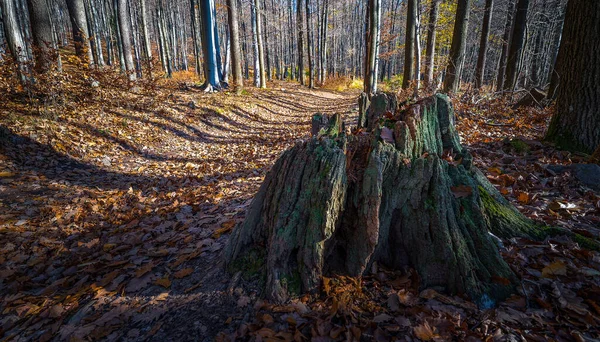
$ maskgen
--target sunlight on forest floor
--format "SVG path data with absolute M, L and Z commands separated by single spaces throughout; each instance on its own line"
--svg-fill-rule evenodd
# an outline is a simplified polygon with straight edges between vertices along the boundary
M 344 323 L 354 335 L 362 333 L 370 339 L 406 331 L 423 340 L 495 336 L 521 331 L 526 336 L 571 335 L 600 323 L 599 272 L 593 269 L 600 261 L 599 253 L 579 248 L 577 242 L 561 236 L 542 243 L 521 240 L 507 241 L 503 255 L 523 279 L 523 295 L 516 295 L 496 310 L 481 312 L 465 300 L 432 292 L 419 292 L 417 275 L 380 270 L 362 280 L 334 279 L 321 297 L 306 297 L 287 306 L 272 306 L 257 299 L 254 291 L 230 285 L 230 276 L 220 268 L 219 254 L 231 231 L 243 218 L 248 204 L 275 159 L 298 139 L 308 138 L 312 113 L 342 113 L 349 124 L 356 118 L 356 91 L 309 90 L 294 83 L 272 82 L 267 90 L 248 88 L 241 96 L 227 92 L 208 95 L 180 80 L 128 93 L 127 88 L 99 86 L 78 102 L 68 103 L 50 114 L 15 96 L 0 111 L 0 295 L 1 306 L 0 331 L 6 337 L 29 337 L 34 340 L 63 339 L 78 340 L 106 338 L 110 340 L 169 339 L 189 340 L 199 336 L 215 337 L 219 332 L 267 337 L 279 336 L 282 340 L 292 339 L 303 323 L 332 338 L 345 336 Z M 458 131 L 475 156 L 475 162 L 508 199 L 529 217 L 569 228 L 585 237 L 599 237 L 600 198 L 567 174 L 553 175 L 545 170 L 545 164 L 572 164 L 585 158 L 539 143 L 550 112 L 534 109 L 511 111 L 506 101 L 478 101 L 465 95 L 456 102 Z

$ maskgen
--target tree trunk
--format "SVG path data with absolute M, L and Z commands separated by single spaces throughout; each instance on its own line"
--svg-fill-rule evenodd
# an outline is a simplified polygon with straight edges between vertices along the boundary
M 434 81 L 435 58 L 436 32 L 436 28 L 439 12 L 439 7 L 441 0 L 433 0 L 431 3 L 430 15 L 429 18 L 427 38 L 426 48 L 426 52 L 425 71 L 427 87 L 433 87 Z
M 529 0 L 518 0 L 516 13 L 513 28 L 511 41 L 509 47 L 504 88 L 505 91 L 513 91 L 517 84 L 519 69 L 519 65 L 524 45 L 527 20 L 527 15 L 529 4 Z
M 560 78 L 558 74 L 555 69 L 557 57 L 561 42 L 564 22 L 564 18 L 565 12 L 563 12 L 560 21 L 557 25 L 556 30 L 554 33 L 554 40 L 553 49 L 550 55 L 550 75 L 547 77 L 550 82 L 548 93 L 548 99 L 555 99 L 556 91 L 558 87 Z
M 464 59 L 466 43 L 468 24 L 470 8 L 472 0 L 458 0 L 458 4 L 457 8 L 452 41 L 450 50 L 449 59 L 444 82 L 444 92 L 457 92 L 459 89 L 461 69 Z
M 148 28 L 148 23 L 146 9 L 146 0 L 140 0 L 140 7 L 141 19 L 142 31 L 141 29 L 142 34 L 145 56 L 149 76 L 152 76 L 152 50 L 150 42 L 150 38 Z
M 241 91 L 243 84 L 243 77 L 242 73 L 240 49 L 239 36 L 237 0 L 227 0 L 228 8 L 228 22 L 230 33 L 230 40 L 231 44 L 230 48 L 231 54 L 231 59 L 233 79 L 233 85 L 236 91 Z
M 2 21 L 6 38 L 10 52 L 13 58 L 18 65 L 17 70 L 19 78 L 22 84 L 26 85 L 28 76 L 26 68 L 27 68 L 28 57 L 24 37 L 17 20 L 17 14 L 14 2 L 11 0 L 10 1 L 2 0 L 0 4 L 2 12 Z
M 314 65 L 313 58 L 314 52 L 312 32 L 311 25 L 311 14 L 309 6 L 310 6 L 310 0 L 305 0 L 306 25 L 307 51 L 307 56 L 309 71 L 309 88 L 314 88 Z
M 423 100 L 400 112 L 380 126 L 380 119 L 390 107 L 396 107 L 397 99 L 378 93 L 371 104 L 371 130 L 367 135 L 346 136 L 339 114 L 329 119 L 329 127 L 319 129 L 319 136 L 297 144 L 282 155 L 268 174 L 249 208 L 245 221 L 235 229 L 225 250 L 225 260 L 229 271 L 241 271 L 250 276 L 254 273 L 264 280 L 266 298 L 282 303 L 291 296 L 318 290 L 323 275 L 333 274 L 359 276 L 367 272 L 375 262 L 396 269 L 411 267 L 417 270 L 423 287 L 431 287 L 451 293 L 467 294 L 482 307 L 489 307 L 512 292 L 516 283 L 516 277 L 501 257 L 488 230 L 501 237 L 535 235 L 536 227 L 505 200 L 480 171 L 472 165 L 472 156 L 461 146 L 453 124 L 454 116 L 452 107 L 446 95 L 437 95 Z M 442 157 L 450 154 L 455 162 L 449 162 Z
M 301 85 L 305 85 L 304 70 L 304 61 L 303 63 L 304 54 L 303 29 L 304 21 L 302 13 L 303 8 L 302 4 L 302 0 L 296 0 L 297 4 L 296 12 L 297 14 L 297 18 L 296 22 L 298 34 L 298 48 L 297 46 L 298 54 L 298 80 Z
M 214 0 L 201 1 L 201 4 L 202 42 L 202 46 L 204 54 L 204 66 L 206 81 L 205 86 L 205 91 L 209 92 L 219 90 L 221 89 L 221 81 L 219 73 L 220 67 L 218 52 L 218 46 L 219 42 L 216 24 L 216 12 Z
M 478 90 L 483 86 L 484 82 L 486 60 L 488 40 L 489 32 L 492 18 L 493 6 L 494 0 L 486 0 L 484 17 L 483 20 L 482 30 L 479 48 L 479 52 L 477 61 L 476 72 L 475 85 Z
M 125 63 L 126 72 L 127 72 L 129 80 L 132 81 L 136 79 L 135 67 L 132 53 L 131 32 L 130 17 L 128 7 L 127 0 L 117 0 L 117 5 L 118 23 L 121 34 L 121 41 Z
M 257 21 L 257 14 L 256 7 L 251 3 L 251 17 L 250 17 L 252 28 L 252 42 L 253 50 L 254 72 L 254 87 L 260 87 L 260 80 L 261 76 L 259 54 L 258 42 Z
M 561 147 L 591 153 L 600 146 L 600 1 L 570 0 L 567 5 L 563 34 L 555 67 L 555 71 L 560 80 L 556 93 L 556 111 L 551 121 L 547 134 L 546 139 L 554 142 Z
M 53 33 L 50 15 L 46 0 L 27 0 L 28 8 L 31 21 L 31 25 L 34 49 L 35 63 L 36 72 L 42 73 L 47 72 L 53 64 L 56 64 L 57 58 L 57 51 L 54 51 L 53 46 Z
M 364 81 L 364 89 L 367 94 L 375 94 L 377 90 L 377 77 L 379 46 L 380 29 L 381 7 L 381 0 L 370 0 L 367 9 L 367 20 L 366 45 L 366 56 L 364 72 L 365 72 Z
M 514 12 L 514 0 L 508 0 L 508 4 L 506 21 L 504 34 L 502 40 L 502 47 L 501 56 L 499 62 L 499 66 L 496 83 L 496 90 L 500 91 L 504 89 L 505 76 L 506 70 L 506 59 L 508 54 L 509 44 L 511 36 L 512 21 Z
M 415 27 L 414 46 L 415 57 L 414 64 L 414 77 L 415 85 L 413 97 L 416 98 L 418 97 L 418 92 L 420 88 L 421 72 L 421 61 L 422 53 L 420 35 L 420 11 L 419 6 L 420 8 L 419 0 L 417 0 L 416 5 Z
M 415 55 L 416 24 L 418 8 L 417 7 L 417 0 L 408 0 L 407 5 L 406 37 L 405 41 L 404 64 L 404 68 L 402 88 L 406 90 L 414 79 Z
M 89 37 L 87 22 L 83 0 L 66 0 L 67 5 L 71 21 L 76 54 L 80 59 L 86 63 L 93 63 L 93 57 Z
M 266 80 L 267 82 L 266 74 L 265 53 L 262 32 L 262 26 L 261 19 L 262 11 L 260 7 L 260 0 L 254 0 L 254 3 L 256 11 L 256 30 L 258 50 L 259 63 L 260 75 L 260 88 L 266 88 Z

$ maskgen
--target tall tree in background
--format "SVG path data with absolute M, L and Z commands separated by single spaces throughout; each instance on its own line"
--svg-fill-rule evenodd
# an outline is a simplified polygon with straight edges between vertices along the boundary
M 27 0 L 28 9 L 30 18 L 32 32 L 35 61 L 35 67 L 38 72 L 44 72 L 48 71 L 58 55 L 55 52 L 53 48 L 53 33 L 50 15 L 46 0 Z
M 297 45 L 298 57 L 298 80 L 301 85 L 305 85 L 304 74 L 304 64 L 303 60 L 304 56 L 303 37 L 303 29 L 304 21 L 302 13 L 303 9 L 302 0 L 296 0 L 297 4 L 296 11 L 297 17 L 296 22 L 298 34 L 298 41 Z
M 367 8 L 367 18 L 366 49 L 364 74 L 364 91 L 368 94 L 374 94 L 377 90 L 377 74 L 379 55 L 380 24 L 381 12 L 381 0 L 369 0 Z
M 259 63 L 260 83 L 260 88 L 266 88 L 266 79 L 267 81 L 266 73 L 265 54 L 263 40 L 262 32 L 261 15 L 264 15 L 261 10 L 260 4 L 260 0 L 254 0 L 254 4 L 256 12 L 255 21 L 256 19 L 256 30 L 258 50 Z
M 506 69 L 506 60 L 507 58 L 512 29 L 512 23 L 514 12 L 514 0 L 508 0 L 507 15 L 506 19 L 505 28 L 502 40 L 502 45 L 501 56 L 499 62 L 499 67 L 497 75 L 496 86 L 496 91 L 500 91 L 504 89 L 504 85 Z
M 470 8 L 472 0 L 458 0 L 458 2 L 452 40 L 449 57 L 449 63 L 447 67 L 444 83 L 444 92 L 455 92 L 459 90 L 461 69 L 464 61 L 469 15 Z
M 127 0 L 117 0 L 117 9 L 118 23 L 121 34 L 121 42 L 123 51 L 123 55 L 125 63 L 125 68 L 129 78 L 132 81 L 136 79 L 135 67 L 132 52 L 131 36 L 132 36 L 130 21 L 130 16 L 128 7 Z
M 402 88 L 406 89 L 409 87 L 415 76 L 415 51 L 416 29 L 416 24 L 418 12 L 417 5 L 417 0 L 408 0 L 407 5 L 406 35 L 404 58 L 404 68 Z
M 253 50 L 254 72 L 254 87 L 260 87 L 261 79 L 260 81 L 261 76 L 259 56 L 258 40 L 257 23 L 257 13 L 256 8 L 252 2 L 251 7 L 251 14 L 250 18 L 252 29 L 252 44 Z
M 556 111 L 552 119 L 546 136 L 547 140 L 555 142 L 561 147 L 591 153 L 600 147 L 600 1 L 576 0 L 569 0 L 564 25 L 563 33 L 555 69 L 561 82 L 556 89 Z
M 26 69 L 26 64 L 28 61 L 28 57 L 24 38 L 18 21 L 15 3 L 13 0 L 1 0 L 0 4 L 2 12 L 2 21 L 5 35 L 8 45 L 8 47 L 14 60 L 17 62 L 18 66 L 17 70 L 19 78 L 22 84 L 26 84 L 27 80 Z
M 192 31 L 192 42 L 194 49 L 194 59 L 196 71 L 197 75 L 201 75 L 203 70 L 202 66 L 201 57 L 201 39 L 200 16 L 200 12 L 198 0 L 190 0 L 190 12 Z
M 529 0 L 518 0 L 513 28 L 508 53 L 508 57 L 506 67 L 506 74 L 503 89 L 507 91 L 511 91 L 515 89 L 518 77 L 520 60 L 522 55 L 525 38 L 525 35 L 527 23 L 527 15 L 529 4 Z
M 214 0 L 202 0 L 200 8 L 201 10 L 202 36 L 202 47 L 204 55 L 204 67 L 206 80 L 204 86 L 206 92 L 216 91 L 221 89 L 221 81 L 220 68 L 218 54 L 218 47 L 219 41 L 216 20 L 216 10 Z
M 483 86 L 485 73 L 486 58 L 488 47 L 488 40 L 489 34 L 492 18 L 494 0 L 486 0 L 485 9 L 482 27 L 476 70 L 476 74 L 475 85 L 478 90 Z
M 434 68 L 436 37 L 436 29 L 439 13 L 439 6 L 442 0 L 432 0 L 431 4 L 427 34 L 426 50 L 425 69 L 425 74 L 427 86 L 430 87 L 433 85 Z
M 555 69 L 557 57 L 558 57 L 559 48 L 562 37 L 563 28 L 565 11 L 562 15 L 560 22 L 556 26 L 554 34 L 554 50 L 551 50 L 550 57 L 550 65 L 548 79 L 550 83 L 547 96 L 548 99 L 555 99 L 556 92 L 559 82 L 559 76 Z
M 93 63 L 93 56 L 90 41 L 87 21 L 84 4 L 83 0 L 66 0 L 68 10 L 71 22 L 76 55 L 85 62 L 89 63 Z
M 309 70 L 309 88 L 314 88 L 314 65 L 313 61 L 314 51 L 314 47 L 311 26 L 311 14 L 309 6 L 310 6 L 310 0 L 305 0 L 306 18 L 306 25 L 307 47 L 307 55 Z
M 140 0 L 141 27 L 142 39 L 143 39 L 144 51 L 148 71 L 151 75 L 152 48 L 150 42 L 150 37 L 148 29 L 148 24 L 146 4 L 146 0 Z
M 243 79 L 241 61 L 239 37 L 238 12 L 237 0 L 227 0 L 228 19 L 228 23 L 230 34 L 230 38 L 231 60 L 233 76 L 233 82 L 234 88 L 239 92 L 243 86 Z

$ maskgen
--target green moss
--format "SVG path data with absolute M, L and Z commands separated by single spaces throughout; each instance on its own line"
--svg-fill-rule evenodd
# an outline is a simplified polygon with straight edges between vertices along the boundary
M 297 296 L 301 294 L 302 284 L 301 278 L 299 273 L 297 272 L 293 272 L 292 274 L 288 275 L 287 274 L 283 275 L 281 279 L 281 283 L 282 287 L 286 288 L 289 294 L 295 296 Z
M 247 251 L 233 262 L 227 267 L 228 272 L 233 273 L 240 271 L 242 272 L 242 276 L 246 279 L 252 278 L 258 275 L 261 276 L 264 274 L 264 270 L 265 258 L 266 254 L 264 249 L 257 247 L 253 247 Z
M 572 240 L 576 242 L 582 247 L 591 250 L 600 251 L 600 242 L 592 238 L 586 237 L 580 234 L 574 233 L 566 229 L 552 226 L 545 226 L 540 228 L 540 234 L 541 238 L 551 237 L 563 235 L 569 236 Z
M 572 152 L 581 152 L 589 154 L 593 152 L 580 144 L 573 136 L 565 132 L 558 134 L 555 131 L 552 135 L 549 129 L 549 132 L 545 138 L 545 140 L 554 143 L 556 147 L 560 148 L 560 149 Z
M 574 234 L 573 239 L 576 242 L 582 247 L 588 249 L 598 251 L 600 251 L 600 243 L 596 240 L 591 238 L 585 237 L 579 234 Z
M 516 152 L 520 153 L 529 152 L 530 148 L 530 146 L 521 140 L 519 139 L 514 139 L 510 141 L 510 145 L 514 148 Z
M 490 231 L 494 234 L 502 238 L 525 237 L 536 239 L 542 239 L 539 228 L 534 222 L 528 219 L 508 203 L 503 203 L 495 198 L 480 185 L 478 188 L 485 215 L 488 221 Z

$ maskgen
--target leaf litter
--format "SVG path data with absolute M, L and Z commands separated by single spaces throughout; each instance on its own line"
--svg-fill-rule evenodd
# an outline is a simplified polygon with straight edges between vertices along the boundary
M 480 310 L 466 298 L 420 289 L 418 275 L 411 270 L 393 271 L 378 266 L 362 278 L 337 277 L 325 278 L 321 292 L 275 306 L 261 299 L 257 279 L 233 279 L 219 267 L 219 255 L 231 230 L 240 222 L 265 173 L 280 153 L 297 139 L 308 137 L 310 115 L 315 112 L 346 110 L 345 114 L 356 115 L 355 95 L 306 90 L 287 83 L 274 83 L 271 91 L 251 89 L 244 96 L 227 93 L 209 95 L 169 81 L 159 89 L 133 94 L 118 88 L 104 87 L 55 118 L 38 117 L 25 103 L 14 101 L 0 111 L 4 132 L 0 154 L 0 334 L 4 340 L 211 340 L 277 340 L 281 341 L 328 340 L 422 340 L 426 341 L 512 339 L 541 340 L 580 340 L 599 337 L 600 315 L 600 255 L 579 239 L 559 234 L 540 242 L 523 239 L 503 240 L 502 255 L 521 278 L 521 289 L 494 309 Z M 512 203 L 530 218 L 567 229 L 587 239 L 597 240 L 599 234 L 600 200 L 597 193 L 579 183 L 572 173 L 555 173 L 546 166 L 587 163 L 585 156 L 565 152 L 539 142 L 549 117 L 549 110 L 512 111 L 507 100 L 479 102 L 465 96 L 456 103 L 459 131 L 474 155 L 474 162 Z M 453 190 L 456 197 L 468 196 L 472 189 L 461 185 Z M 485 125 L 491 120 L 504 125 Z

